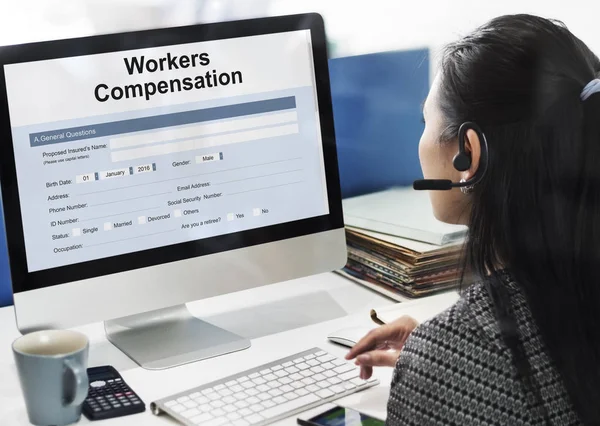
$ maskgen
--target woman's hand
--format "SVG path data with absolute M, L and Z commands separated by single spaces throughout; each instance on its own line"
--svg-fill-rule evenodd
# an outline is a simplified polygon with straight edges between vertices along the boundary
M 360 377 L 365 380 L 371 377 L 374 366 L 385 366 L 394 367 L 398 359 L 400 352 L 411 332 L 419 325 L 417 321 L 409 316 L 404 316 L 393 322 L 385 325 L 373 330 L 372 330 L 355 345 L 346 356 L 347 361 L 356 358 L 356 364 L 361 367 Z

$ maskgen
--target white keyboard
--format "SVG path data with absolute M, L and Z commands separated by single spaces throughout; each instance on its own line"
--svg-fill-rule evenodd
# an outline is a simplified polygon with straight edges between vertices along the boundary
M 185 425 L 219 426 L 224 425 L 244 426 L 253 425 L 266 425 L 271 423 L 378 384 L 378 380 L 373 378 L 365 381 L 358 377 L 359 369 L 352 363 L 331 355 L 317 347 L 307 351 L 195 388 L 171 396 L 151 403 L 152 413 L 157 415 L 166 413 Z

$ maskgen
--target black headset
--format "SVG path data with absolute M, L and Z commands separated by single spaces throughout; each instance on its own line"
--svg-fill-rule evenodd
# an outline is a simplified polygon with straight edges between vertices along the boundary
M 466 135 L 467 131 L 471 130 L 475 131 L 479 138 L 481 145 L 481 158 L 478 170 L 472 178 L 463 182 L 452 182 L 451 180 L 439 179 L 426 179 L 414 181 L 413 186 L 414 190 L 449 190 L 453 188 L 457 188 L 471 186 L 480 182 L 483 178 L 487 170 L 488 164 L 488 145 L 485 135 L 476 123 L 470 122 L 465 122 L 460 127 L 458 133 L 458 151 L 453 160 L 453 165 L 455 169 L 462 172 L 468 170 L 471 165 L 471 155 L 465 151 L 465 145 L 467 140 Z

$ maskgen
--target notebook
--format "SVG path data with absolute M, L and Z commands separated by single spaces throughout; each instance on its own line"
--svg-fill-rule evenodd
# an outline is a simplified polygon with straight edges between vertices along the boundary
M 411 316 L 421 323 L 430 319 L 453 305 L 459 299 L 459 295 L 457 291 L 451 291 L 417 300 L 387 306 L 379 308 L 372 309 L 370 313 L 371 319 L 376 323 L 381 325 L 389 323 L 405 315 Z

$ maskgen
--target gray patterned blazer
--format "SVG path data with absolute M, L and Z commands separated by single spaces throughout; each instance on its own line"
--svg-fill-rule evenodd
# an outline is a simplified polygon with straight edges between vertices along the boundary
M 414 330 L 403 349 L 394 372 L 388 410 L 387 425 L 418 426 L 437 425 L 544 425 L 544 418 L 527 403 L 528 399 L 511 361 L 510 352 L 503 342 L 490 299 L 482 283 L 471 285 L 454 306 Z M 570 402 L 561 380 L 547 353 L 524 297 L 509 274 L 504 274 L 503 279 L 511 295 L 514 312 L 517 320 L 519 336 L 525 347 L 525 353 L 534 372 L 534 383 L 539 387 L 542 400 L 552 425 L 577 425 L 581 424 Z

